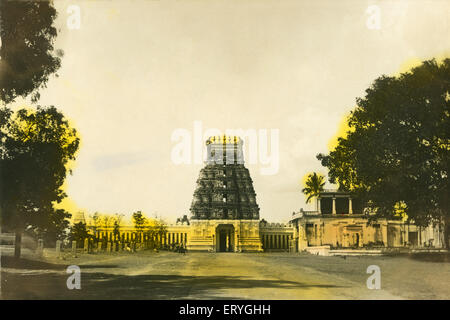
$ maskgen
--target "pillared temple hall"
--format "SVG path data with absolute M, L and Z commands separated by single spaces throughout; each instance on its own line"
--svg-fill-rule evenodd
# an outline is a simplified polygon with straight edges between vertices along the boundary
M 381 251 L 425 249 L 434 249 L 445 248 L 444 224 L 431 225 L 424 228 L 399 220 L 380 219 L 369 223 L 369 217 L 361 203 L 352 198 L 352 194 L 335 190 L 325 190 L 316 198 L 316 210 L 312 211 L 299 210 L 293 213 L 290 221 L 283 223 L 269 223 L 260 217 L 260 209 L 257 203 L 257 197 L 249 170 L 244 165 L 243 141 L 240 137 L 214 136 L 206 140 L 207 156 L 204 167 L 200 171 L 197 181 L 190 210 L 190 219 L 186 215 L 175 224 L 168 226 L 165 234 L 158 236 L 157 242 L 162 246 L 178 244 L 190 251 L 231 252 L 248 252 L 281 251 L 297 252 L 306 251 L 317 254 L 328 254 L 335 251 L 343 250 L 362 251 L 366 249 L 377 249 Z M 119 235 L 113 233 L 112 227 L 95 231 L 98 237 L 111 241 L 118 240 L 124 242 L 137 241 L 134 226 L 121 226 Z M 81 222 L 84 217 L 77 217 Z

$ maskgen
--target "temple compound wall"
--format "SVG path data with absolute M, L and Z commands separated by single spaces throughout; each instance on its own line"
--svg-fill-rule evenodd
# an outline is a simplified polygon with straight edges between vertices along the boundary
M 194 221 L 191 222 L 187 245 L 188 250 L 218 252 L 251 252 L 274 251 L 288 251 L 292 249 L 293 237 L 293 230 L 292 226 L 276 223 L 268 223 L 252 220 L 220 220 Z
M 143 245 L 151 240 L 152 248 L 167 249 L 178 247 L 183 247 L 193 251 L 224 252 L 251 252 L 274 251 L 288 251 L 293 242 L 293 229 L 291 226 L 277 223 L 267 223 L 256 220 L 209 220 L 205 221 L 192 221 L 188 224 L 182 223 L 165 226 L 165 233 L 149 235 L 145 226 L 141 231 L 137 231 L 133 225 L 122 225 L 116 233 L 113 227 L 97 227 L 94 232 L 93 226 L 87 226 L 97 241 L 115 243 L 131 247 L 133 243 Z
M 190 225 L 170 225 L 166 226 L 164 232 L 156 233 L 148 233 L 150 228 L 144 226 L 139 232 L 132 224 L 129 225 L 121 225 L 118 231 L 113 228 L 115 227 L 96 227 L 89 225 L 87 226 L 89 231 L 93 236 L 96 241 L 108 243 L 106 242 L 116 243 L 125 246 L 131 247 L 131 244 L 145 245 L 150 243 L 152 248 L 162 249 L 165 248 L 169 249 L 176 246 L 181 246 L 185 247 L 190 233 Z
M 153 243 L 156 248 L 173 248 L 179 246 L 186 248 L 191 251 L 228 252 L 300 252 L 316 247 L 328 246 L 332 249 L 406 248 L 410 249 L 421 248 L 444 248 L 442 229 L 437 226 L 430 226 L 423 228 L 400 221 L 393 221 L 381 219 L 369 225 L 367 216 L 356 214 L 349 216 L 329 216 L 300 211 L 293 216 L 292 224 L 268 223 L 263 221 L 247 220 L 232 221 L 224 220 L 192 221 L 188 224 L 167 225 L 165 233 L 153 235 Z M 120 226 L 120 231 L 115 235 L 113 228 L 99 228 L 94 234 L 99 241 L 120 243 L 130 246 L 131 243 L 146 243 L 148 235 L 136 231 L 134 226 Z
M 277 223 L 267 223 L 261 220 L 260 225 L 260 242 L 261 240 L 263 250 L 267 252 L 277 252 L 282 251 L 291 252 L 295 250 L 293 238 L 294 234 L 294 229 L 291 224 Z

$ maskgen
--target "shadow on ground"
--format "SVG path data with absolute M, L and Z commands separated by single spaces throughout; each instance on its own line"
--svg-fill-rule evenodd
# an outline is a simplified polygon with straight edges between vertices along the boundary
M 409 255 L 409 259 L 410 258 L 414 260 L 430 262 L 450 262 L 450 253 L 432 253 L 434 254 L 426 253 L 414 253 Z
M 102 273 L 81 273 L 81 290 L 67 290 L 66 282 L 69 275 L 64 275 L 55 273 L 35 274 L 19 274 L 2 272 L 2 293 L 4 299 L 168 299 L 199 298 L 218 299 L 223 298 L 218 291 L 224 289 L 249 289 L 253 288 L 288 289 L 336 288 L 341 286 L 319 284 L 315 285 L 292 281 L 272 280 L 258 280 L 235 277 L 203 276 L 199 277 L 171 275 L 117 275 Z M 226 299 L 234 298 L 227 295 Z
M 69 264 L 56 264 L 43 261 L 26 259 L 24 258 L 17 259 L 11 256 L 1 256 L 1 267 L 4 268 L 16 269 L 31 270 L 66 270 Z M 98 269 L 121 268 L 117 265 L 105 264 L 80 264 L 80 268 L 81 267 L 88 269 Z
M 1 256 L 1 267 L 4 268 L 18 269 L 35 270 L 65 270 L 67 267 L 67 265 L 59 264 L 55 264 L 42 261 L 25 259 L 25 258 L 16 259 L 15 257 L 9 256 Z

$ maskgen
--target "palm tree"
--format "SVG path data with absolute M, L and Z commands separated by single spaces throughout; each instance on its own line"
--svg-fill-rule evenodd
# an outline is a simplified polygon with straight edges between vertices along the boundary
M 317 197 L 318 197 L 320 193 L 324 190 L 323 188 L 325 184 L 325 177 L 315 172 L 313 173 L 308 175 L 306 180 L 305 183 L 305 188 L 302 189 L 302 193 L 304 193 L 307 197 L 306 203 L 309 203 L 312 198 Z

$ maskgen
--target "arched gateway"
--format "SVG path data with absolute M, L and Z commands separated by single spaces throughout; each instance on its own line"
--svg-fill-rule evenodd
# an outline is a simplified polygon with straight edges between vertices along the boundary
M 187 244 L 188 250 L 196 250 L 222 252 L 255 251 L 263 251 L 259 234 L 259 208 L 256 202 L 256 194 L 253 187 L 253 183 L 248 170 L 244 165 L 243 154 L 243 142 L 239 137 L 215 136 L 210 138 L 206 141 L 207 149 L 207 158 L 204 168 L 201 169 L 191 207 L 191 231 Z
M 219 224 L 216 228 L 216 251 L 219 252 L 234 252 L 235 246 L 235 233 L 234 226 L 231 224 Z

